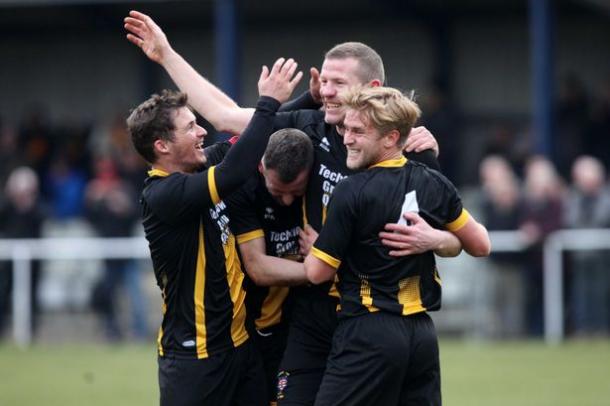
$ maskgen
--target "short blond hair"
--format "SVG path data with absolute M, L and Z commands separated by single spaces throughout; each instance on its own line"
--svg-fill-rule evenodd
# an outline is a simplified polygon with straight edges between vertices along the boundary
M 400 134 L 398 145 L 404 145 L 411 130 L 417 121 L 421 114 L 420 108 L 413 99 L 413 94 L 406 95 L 396 89 L 388 87 L 356 87 L 349 90 L 343 97 L 343 104 L 346 109 L 351 109 L 356 110 L 364 114 L 365 119 L 370 123 L 383 135 L 393 130 L 398 130 Z

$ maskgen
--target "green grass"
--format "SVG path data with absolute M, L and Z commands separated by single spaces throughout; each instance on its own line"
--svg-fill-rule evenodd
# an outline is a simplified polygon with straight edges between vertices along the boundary
M 485 343 L 469 344 L 454 342 L 441 342 L 441 360 L 443 397 L 445 405 L 490 405 L 581 406 L 610 405 L 610 341 L 599 341 L 585 342 L 577 341 L 550 348 L 541 342 Z
M 442 382 L 444 404 L 450 406 L 502 405 L 569 406 L 610 405 L 610 341 L 572 342 L 556 347 L 547 347 L 542 342 L 467 343 L 456 341 L 441 341 Z M 143 345 L 113 346 L 91 345 L 37 346 L 25 351 L 6 345 L 0 346 L 0 405 L 13 406 L 44 405 L 48 406 L 155 405 L 158 401 L 155 347 L 152 343 Z

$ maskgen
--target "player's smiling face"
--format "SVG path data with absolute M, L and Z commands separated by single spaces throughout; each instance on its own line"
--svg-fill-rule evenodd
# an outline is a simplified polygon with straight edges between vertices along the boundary
M 202 167 L 206 160 L 203 151 L 203 144 L 204 138 L 207 133 L 205 129 L 200 126 L 196 123 L 196 117 L 188 107 L 182 107 L 175 112 L 174 121 L 174 139 L 166 144 L 167 145 L 172 161 L 186 173 L 192 173 Z
M 346 161 L 347 167 L 353 170 L 366 168 L 377 163 L 382 154 L 383 150 L 381 141 L 382 137 L 378 131 L 360 111 L 349 109 L 345 112 L 343 140 L 347 150 L 347 159 Z
M 359 62 L 355 59 L 350 57 L 339 59 L 325 59 L 323 63 L 320 75 L 321 86 L 320 91 L 325 112 L 325 122 L 329 124 L 336 125 L 341 124 L 344 117 L 344 113 L 340 97 L 341 93 L 345 91 L 351 87 L 364 84 L 358 76 Z

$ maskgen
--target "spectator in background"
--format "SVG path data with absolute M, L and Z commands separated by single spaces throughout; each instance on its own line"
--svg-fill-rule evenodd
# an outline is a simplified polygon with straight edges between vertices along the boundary
M 562 177 L 568 178 L 571 164 L 577 157 L 582 154 L 587 143 L 587 137 L 591 123 L 590 118 L 590 103 L 583 82 L 572 72 L 565 75 L 560 83 L 559 94 L 559 98 L 556 109 L 557 125 L 555 135 L 555 150 L 553 154 L 553 159 Z
M 489 131 L 489 136 L 484 151 L 484 156 L 488 156 L 492 155 L 504 158 L 518 175 L 522 174 L 527 159 L 531 154 L 531 138 L 527 132 L 517 132 L 511 125 L 497 123 Z
M 525 169 L 525 179 L 524 198 L 522 206 L 523 211 L 520 228 L 523 232 L 529 246 L 525 254 L 526 310 L 526 318 L 527 330 L 530 335 L 539 336 L 543 334 L 543 246 L 546 236 L 561 227 L 562 215 L 563 184 L 553 165 L 548 159 L 541 156 L 533 156 L 527 163 Z
M 482 193 L 481 206 L 485 225 L 489 231 L 510 231 L 519 229 L 522 204 L 520 185 L 512 168 L 506 159 L 496 154 L 485 158 L 480 165 L 480 179 L 482 187 Z M 524 306 L 524 285 L 522 275 L 520 271 L 520 253 L 491 253 L 490 258 L 495 266 L 493 295 L 500 325 L 495 327 L 497 332 L 504 335 L 514 337 L 523 333 L 525 311 Z
M 87 176 L 85 171 L 80 167 L 71 162 L 66 151 L 62 151 L 57 154 L 52 163 L 50 171 L 47 175 L 47 189 L 53 217 L 58 220 L 63 221 L 71 220 L 80 217 L 83 213 L 83 201 L 84 191 L 87 181 Z
M 19 150 L 24 159 L 24 163 L 33 169 L 38 175 L 39 179 L 44 179 L 44 175 L 48 171 L 52 154 L 54 136 L 49 124 L 47 115 L 43 106 L 37 104 L 33 104 L 28 107 L 20 124 L 18 134 Z
M 141 190 L 148 167 L 146 163 L 137 153 L 132 146 L 130 137 L 125 126 L 126 115 L 125 112 L 129 109 L 119 109 L 110 119 L 104 120 L 95 127 L 89 140 L 88 148 L 96 156 L 102 155 L 110 157 L 116 164 L 117 170 L 123 180 L 131 185 L 134 190 Z
M 43 207 L 39 199 L 39 183 L 37 174 L 31 168 L 22 166 L 13 170 L 8 177 L 5 189 L 5 199 L 0 209 L 0 238 L 40 238 L 42 224 L 45 217 Z M 5 326 L 5 317 L 9 302 L 12 285 L 12 274 L 9 263 L 2 263 L 0 270 L 0 334 Z M 31 311 L 32 331 L 35 335 L 37 325 L 38 306 L 37 288 L 40 274 L 39 261 L 33 261 L 32 265 L 31 286 L 31 294 L 32 302 Z
M 446 85 L 441 79 L 435 78 L 432 82 L 428 93 L 422 97 L 422 110 L 421 125 L 427 128 L 437 139 L 443 150 L 438 158 L 441 170 L 454 184 L 459 184 L 460 172 L 459 159 L 460 153 L 459 149 L 461 138 L 460 130 L 459 115 L 455 108 L 455 103 L 451 102 Z
M 19 152 L 17 134 L 14 129 L 7 125 L 0 116 L 0 185 L 5 185 L 8 177 L 11 171 L 22 163 L 22 159 Z M 0 202 L 4 199 L 0 196 Z
M 136 194 L 129 184 L 118 176 L 115 163 L 111 160 L 106 158 L 98 158 L 94 163 L 95 176 L 87 185 L 85 195 L 85 212 L 89 221 L 100 237 L 126 237 L 131 235 L 138 215 Z M 147 334 L 146 314 L 143 294 L 140 285 L 140 272 L 134 261 L 127 259 L 107 259 L 102 277 L 94 287 L 92 295 L 92 303 L 94 310 L 100 314 L 104 323 L 106 337 L 112 341 L 122 339 L 123 335 L 117 315 L 119 289 L 125 286 L 130 302 L 133 331 L 136 338 L 145 338 Z
M 591 132 L 588 138 L 589 142 L 587 150 L 589 154 L 599 158 L 607 168 L 610 163 L 610 77 L 608 77 L 600 88 L 600 93 L 596 102 L 593 108 L 592 117 L 592 123 Z
M 578 251 L 571 254 L 573 269 L 572 282 L 570 286 L 570 302 L 569 309 L 575 334 L 579 335 L 596 334 L 603 334 L 608 332 L 608 320 L 610 309 L 610 274 L 607 269 L 608 257 L 607 252 L 593 251 Z M 610 193 L 605 184 L 605 169 L 603 164 L 597 159 L 590 156 L 581 156 L 574 163 L 572 169 L 572 188 L 566 200 L 565 209 L 564 225 L 568 228 L 601 228 L 610 227 Z

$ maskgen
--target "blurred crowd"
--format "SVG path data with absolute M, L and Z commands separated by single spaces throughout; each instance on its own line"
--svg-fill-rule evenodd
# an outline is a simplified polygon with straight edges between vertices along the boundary
M 133 150 L 124 122 L 126 116 L 120 113 L 98 126 L 85 126 L 67 123 L 55 125 L 49 121 L 41 107 L 32 107 L 15 129 L 0 120 L 0 180 L 3 190 L 0 200 L 0 238 L 32 238 L 62 236 L 126 237 L 139 233 L 139 212 L 137 194 L 146 175 L 147 166 Z M 81 292 L 81 297 L 88 298 L 86 305 L 98 314 L 104 336 L 110 340 L 121 340 L 127 333 L 121 326 L 118 310 L 121 297 L 127 296 L 132 313 L 130 335 L 136 338 L 146 338 L 149 333 L 146 323 L 147 313 L 140 283 L 140 270 L 135 260 L 105 260 L 89 288 L 91 292 Z M 0 262 L 0 333 L 6 327 L 12 281 L 11 262 Z M 41 264 L 36 260 L 32 266 L 33 329 L 35 333 L 38 323 L 37 319 L 40 295 L 37 289 L 41 279 Z
M 542 248 L 545 237 L 556 230 L 564 228 L 610 228 L 610 194 L 608 190 L 606 169 L 610 162 L 610 81 L 598 88 L 593 96 L 589 95 L 581 81 L 572 74 L 562 80 L 555 110 L 557 115 L 554 146 L 550 157 L 536 156 L 526 122 L 520 128 L 491 123 L 485 137 L 468 161 L 479 163 L 479 179 L 460 175 L 468 124 L 441 83 L 435 83 L 419 100 L 424 112 L 422 121 L 437 138 L 441 148 L 440 162 L 444 172 L 459 186 L 477 185 L 478 206 L 484 223 L 491 230 L 521 230 L 529 245 L 525 252 L 505 252 L 492 255 L 495 288 L 493 295 L 505 336 L 540 335 L 543 330 L 542 303 Z M 0 238 L 29 238 L 84 235 L 107 237 L 133 236 L 140 233 L 138 195 L 148 167 L 133 150 L 124 123 L 126 109 L 97 125 L 51 123 L 41 106 L 30 108 L 16 126 L 0 121 Z M 106 260 L 86 294 L 87 306 L 98 314 L 106 339 L 117 340 L 126 336 L 145 337 L 151 333 L 145 321 L 147 311 L 141 285 L 141 268 L 133 260 Z M 609 251 L 585 251 L 566 254 L 566 292 L 567 326 L 574 335 L 607 335 L 610 330 L 610 272 L 604 265 L 610 261 Z M 0 334 L 5 326 L 10 306 L 11 263 L 3 260 L 0 264 Z M 33 304 L 33 326 L 35 330 L 39 293 L 36 289 L 41 276 L 41 264 L 34 263 L 32 280 Z M 122 327 L 117 314 L 126 295 L 131 309 L 129 331 Z

